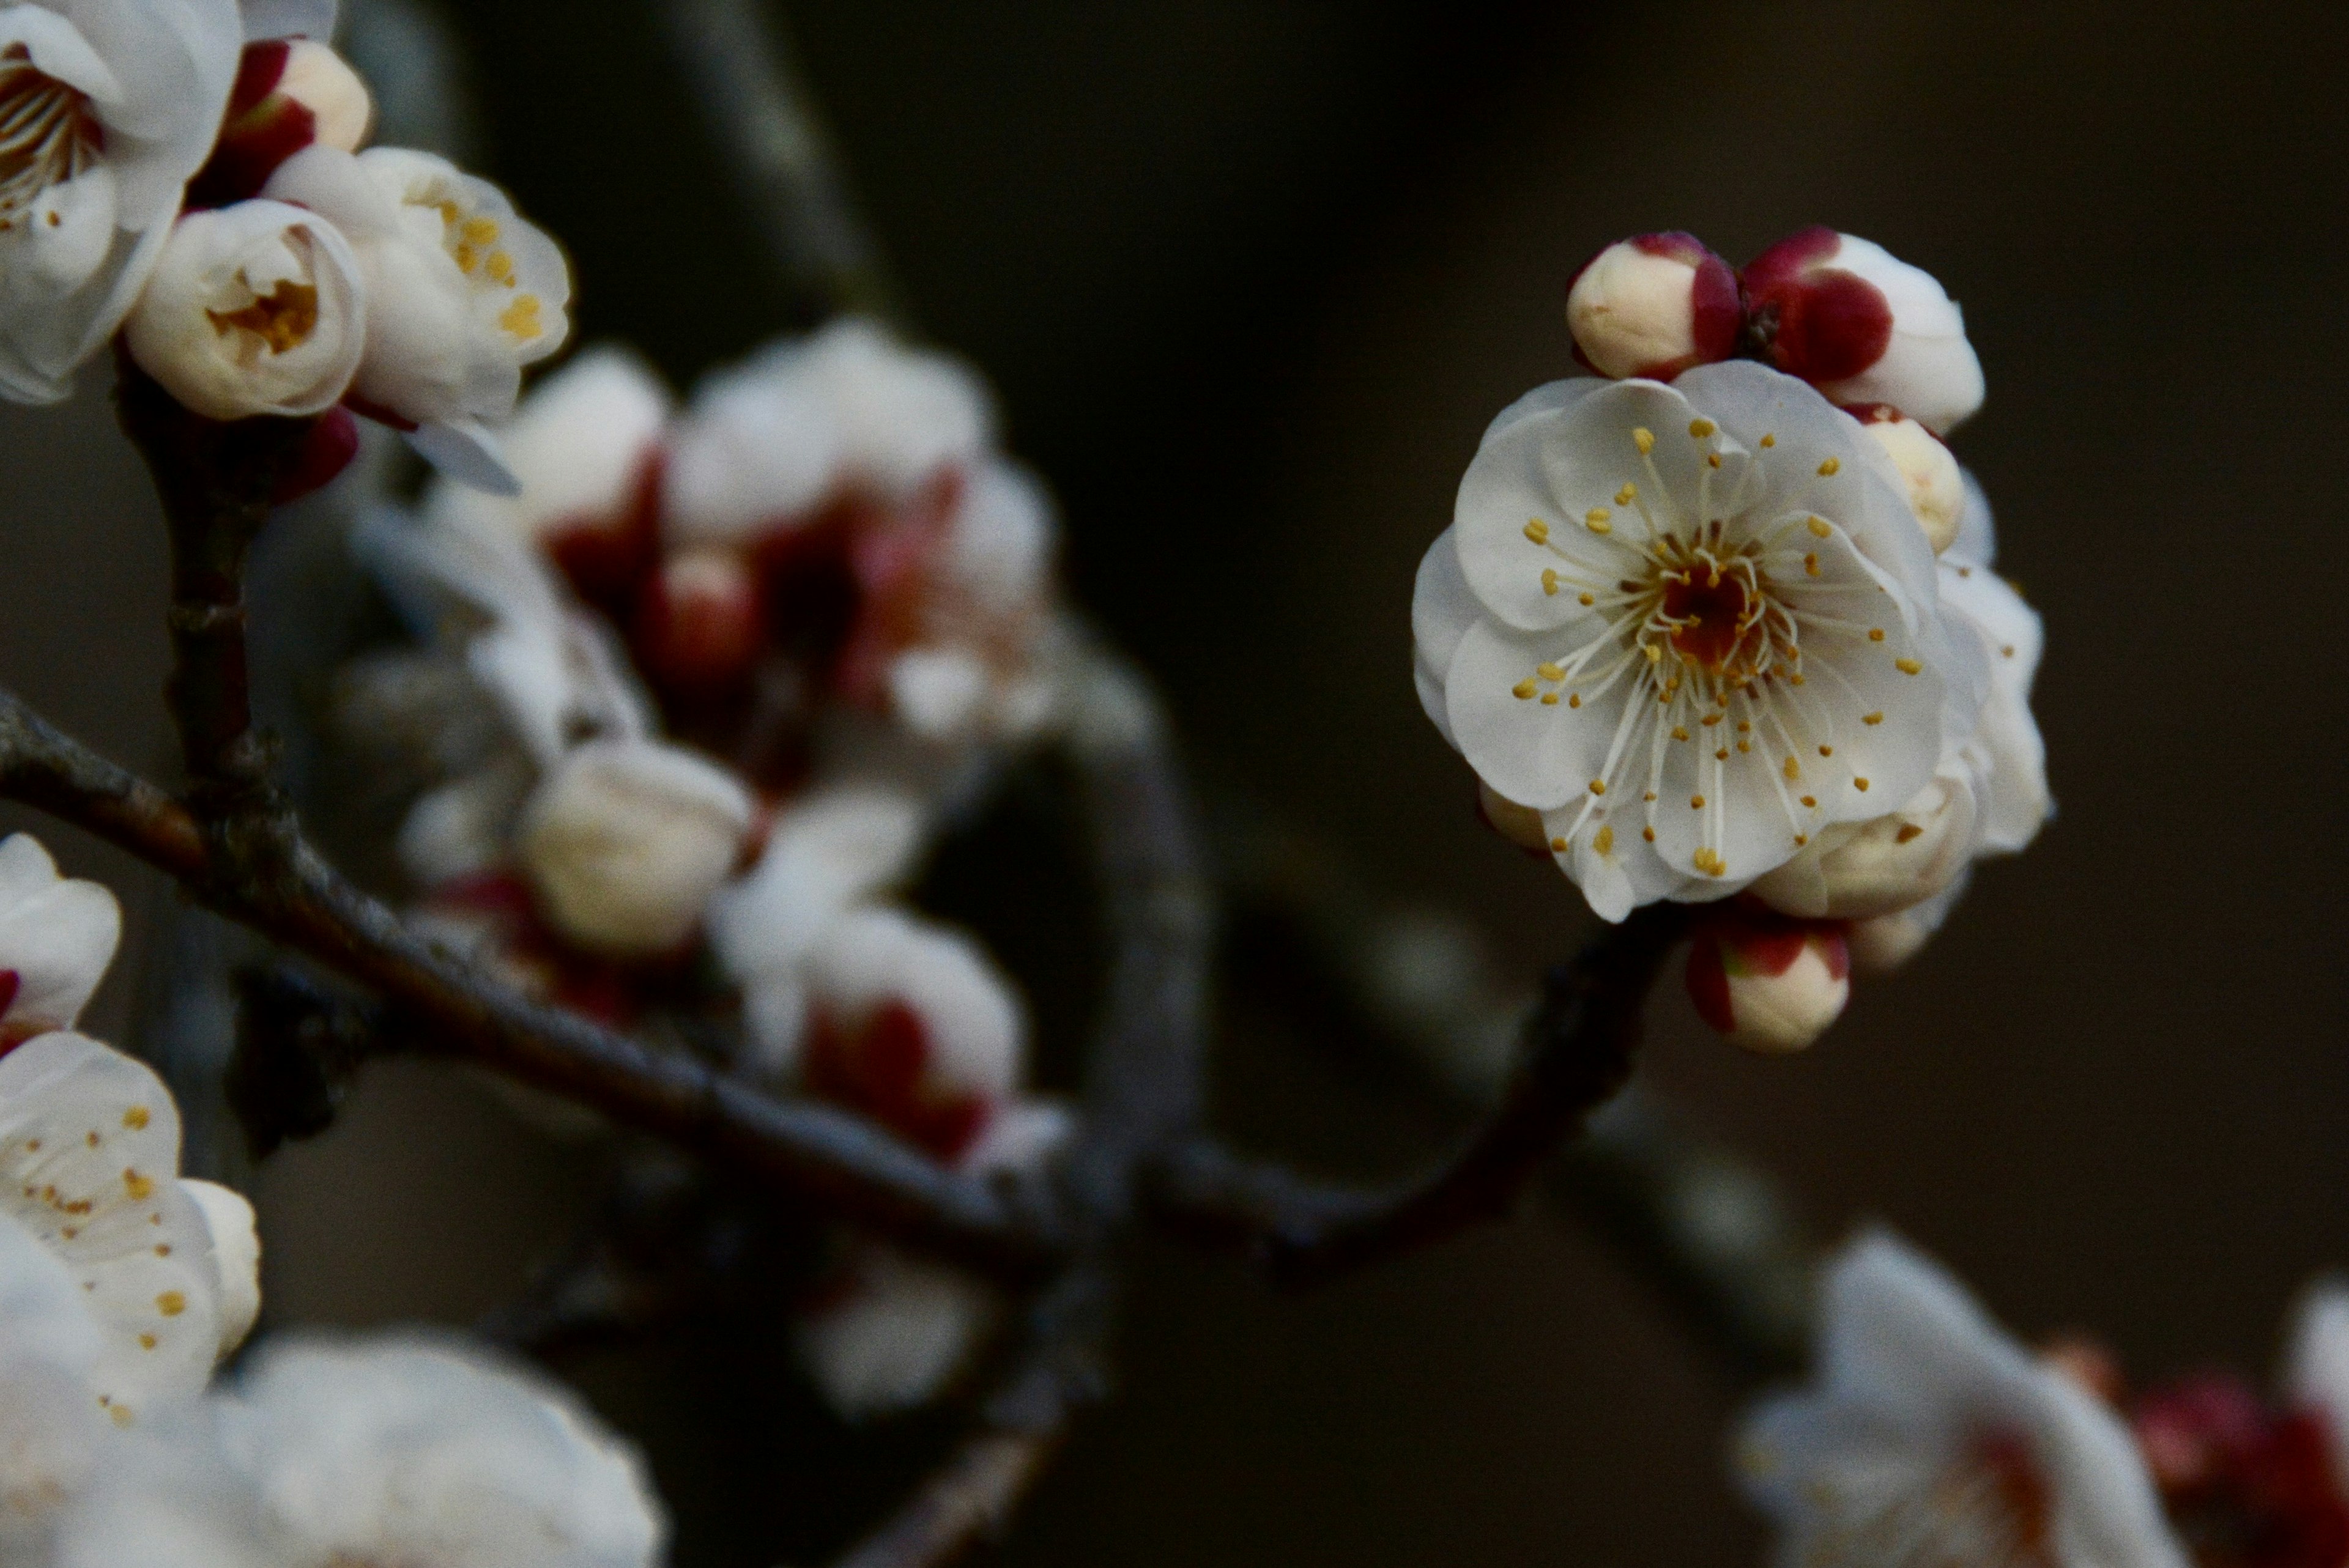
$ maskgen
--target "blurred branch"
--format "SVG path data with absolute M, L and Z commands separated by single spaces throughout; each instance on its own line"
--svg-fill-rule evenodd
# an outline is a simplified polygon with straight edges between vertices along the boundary
M 754 0 L 647 0 L 657 25 L 665 30 L 690 90 L 735 175 L 749 211 L 787 283 L 825 314 L 857 313 L 894 321 L 902 312 L 878 252 L 840 175 L 831 138 L 797 69 L 775 6 Z
M 1495 1106 L 1462 1151 L 1426 1179 L 1387 1194 L 1359 1195 L 1307 1187 L 1284 1171 L 1250 1165 L 1211 1145 L 1194 1145 L 1166 1164 L 1156 1200 L 1166 1218 L 1196 1236 L 1249 1251 L 1278 1279 L 1314 1284 L 1431 1244 L 1509 1211 L 1547 1159 L 1621 1088 L 1630 1073 L 1646 996 L 1685 923 L 1681 906 L 1651 905 L 1599 934 L 1577 958 L 1551 971 L 1540 1003 L 1526 1020 L 1520 1060 Z

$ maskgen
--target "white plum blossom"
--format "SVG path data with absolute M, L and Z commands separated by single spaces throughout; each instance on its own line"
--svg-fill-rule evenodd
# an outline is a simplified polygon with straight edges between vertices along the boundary
M 160 1428 L 123 1441 L 59 1529 L 55 1562 L 64 1568 L 333 1568 L 376 1563 L 408 1568 L 650 1568 L 661 1554 L 667 1526 L 639 1456 L 569 1395 L 531 1374 L 452 1343 L 416 1336 L 368 1341 L 305 1338 L 268 1346 L 230 1387 Z
M 1939 435 L 1976 411 L 1984 397 L 1984 378 L 1958 306 L 1931 275 L 1894 257 L 1871 242 L 1816 226 L 1790 237 L 1749 263 L 1741 273 L 1751 335 L 1771 364 L 1815 384 L 1837 405 L 1888 404 Z
M 801 1071 L 816 1093 L 825 1093 L 827 1080 L 845 1095 L 873 1095 L 873 1109 L 885 1121 L 892 1108 L 916 1108 L 922 1116 L 940 1111 L 962 1130 L 955 1154 L 982 1135 L 996 1111 L 1018 1090 L 1025 1068 L 1026 1019 L 1015 994 L 978 944 L 959 931 L 889 906 L 854 908 L 837 919 L 810 954 L 807 969 L 808 997 L 815 1036 Z
M 176 1105 L 152 1069 L 114 1049 L 78 1035 L 53 1033 L 32 1039 L 0 1059 L 0 1210 L 54 1252 L 71 1274 L 99 1328 L 101 1347 L 85 1396 L 119 1425 L 129 1425 L 152 1406 L 197 1394 L 227 1348 L 254 1292 L 250 1273 L 257 1263 L 249 1207 L 223 1188 L 200 1195 L 179 1178 L 180 1123 Z
M 1495 794 L 1541 813 L 1551 853 L 1599 913 L 1612 920 L 1659 898 L 1706 901 L 1733 893 L 1800 852 L 1825 828 L 1872 819 L 1931 779 L 1941 757 L 1945 705 L 1970 710 L 1981 672 L 1943 627 L 1933 556 L 1892 462 L 1856 423 L 1801 382 L 1748 361 L 1689 370 L 1674 382 L 1569 380 L 1537 389 L 1495 419 L 1463 481 L 1454 523 L 1422 562 L 1413 606 L 1417 681 L 1430 716 Z
M 1566 314 L 1580 361 L 1604 377 L 1668 379 L 1694 366 L 1726 359 L 1737 346 L 1744 321 L 1736 275 L 1727 263 L 1685 232 L 1640 235 L 1611 244 L 1584 266 L 1569 286 Z
M 753 818 L 753 801 L 734 776 L 685 749 L 648 738 L 595 740 L 574 748 L 543 781 L 524 809 L 515 841 L 520 862 L 551 924 L 581 947 L 613 957 L 653 957 L 679 950 L 698 928 L 706 903 L 734 868 Z
M 1949 1275 L 1893 1236 L 1871 1233 L 1850 1244 L 1827 1266 L 1819 1297 L 1822 1320 L 1815 1387 L 1764 1401 L 1747 1423 L 1738 1444 L 1738 1465 L 1752 1497 L 1780 1526 L 1777 1561 L 1792 1568 L 1920 1568 L 1930 1564 L 2066 1568 L 2186 1568 L 2187 1558 L 2168 1529 L 2152 1482 L 2126 1427 L 2085 1389 L 2012 1342 Z
M 119 904 L 109 889 L 93 882 L 61 877 L 47 850 L 32 836 L 19 833 L 0 841 L 0 1049 L 38 1035 L 74 1027 L 111 964 L 122 933 Z
M 350 386 L 365 348 L 366 297 L 357 259 L 337 230 L 314 214 L 281 202 L 254 201 L 187 215 L 176 226 L 142 297 L 127 325 L 127 342 L 135 361 L 182 405 L 210 419 L 231 420 L 257 416 L 302 416 L 323 412 L 339 401 Z
M 514 411 L 523 367 L 554 354 L 567 336 L 571 284 L 567 262 L 553 240 L 517 214 L 503 191 L 430 154 L 383 147 L 355 155 L 315 144 L 287 160 L 272 176 L 263 194 L 312 209 L 342 231 L 357 255 L 367 284 L 367 346 L 353 389 L 357 405 L 411 429 L 419 450 L 459 480 L 510 494 L 516 487 L 484 425 Z
M 53 1515 L 80 1487 L 111 1424 L 89 1393 L 103 1344 L 98 1323 L 65 1262 L 15 1218 L 0 1214 L 0 1562 L 15 1562 L 42 1538 Z
M 873 322 L 848 317 L 805 339 L 784 342 L 712 378 L 700 389 L 677 431 L 664 496 L 665 527 L 681 542 L 738 542 L 808 516 L 845 490 L 860 491 L 885 504 L 901 503 L 942 471 L 974 462 L 992 440 L 995 416 L 983 383 L 958 360 L 907 347 Z
M 111 337 L 138 300 L 180 211 L 185 185 L 208 158 L 238 65 L 243 31 L 233 0 L 22 0 L 0 10 L 0 395 L 16 402 L 54 403 L 69 394 L 74 372 Z
M 825 787 L 792 804 L 774 822 L 757 864 L 711 902 L 709 934 L 721 968 L 743 990 L 746 1032 L 753 1063 L 769 1074 L 786 1077 L 796 1070 L 806 1029 L 809 960 L 844 913 L 910 878 L 927 839 L 928 815 L 920 798 L 887 784 L 845 782 Z

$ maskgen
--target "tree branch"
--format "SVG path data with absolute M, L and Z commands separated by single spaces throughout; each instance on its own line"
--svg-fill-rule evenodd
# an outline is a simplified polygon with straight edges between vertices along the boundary
M 870 1123 L 818 1104 L 781 1101 L 682 1055 L 661 1053 L 568 1012 L 538 1005 L 410 933 L 391 912 L 347 883 L 295 832 L 279 864 L 225 861 L 189 810 L 44 723 L 12 695 L 0 691 L 0 795 L 36 806 L 118 845 L 175 878 L 200 902 L 386 997 L 413 1019 L 432 1049 L 566 1098 L 854 1222 L 1006 1279 L 1031 1278 L 1062 1250 L 1049 1216 L 1016 1211 L 998 1191 L 951 1173 Z
M 1312 1284 L 1436 1243 L 1507 1212 L 1560 1142 L 1576 1135 L 1628 1079 L 1638 1041 L 1644 1002 L 1685 921 L 1680 905 L 1651 905 L 1603 933 L 1584 953 L 1547 975 L 1543 998 L 1526 1022 L 1519 1062 L 1495 1109 L 1462 1151 L 1426 1179 L 1384 1194 L 1309 1185 L 1279 1168 L 1246 1162 L 1208 1143 L 1191 1146 L 1164 1164 L 1155 1201 L 1163 1217 L 1195 1238 L 1250 1252 L 1278 1280 Z

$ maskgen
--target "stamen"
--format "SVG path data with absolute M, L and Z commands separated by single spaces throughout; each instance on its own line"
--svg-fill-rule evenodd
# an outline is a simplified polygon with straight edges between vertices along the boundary
M 1547 543 L 1549 536 L 1548 525 L 1540 520 L 1536 519 L 1528 521 L 1524 530 L 1525 537 L 1530 542 L 1537 545 Z

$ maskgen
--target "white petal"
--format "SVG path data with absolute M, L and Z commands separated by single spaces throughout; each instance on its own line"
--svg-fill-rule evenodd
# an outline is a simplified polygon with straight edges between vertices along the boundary
M 121 931 L 120 906 L 109 890 L 90 881 L 59 879 L 45 850 L 30 835 L 17 834 L 0 843 L 0 969 L 15 971 L 20 982 L 14 1000 L 5 1011 L 5 1023 L 19 1030 L 71 1028 L 100 983 L 116 953 Z
M 963 1362 L 993 1314 L 993 1300 L 982 1287 L 949 1270 L 874 1246 L 860 1256 L 853 1282 L 842 1296 L 803 1318 L 795 1332 L 802 1356 L 818 1387 L 835 1409 L 852 1419 L 873 1418 L 921 1404 L 939 1391 Z
M 854 1024 L 891 1002 L 907 1006 L 922 1022 L 930 1052 L 923 1071 L 940 1084 L 995 1101 L 1009 1100 L 1024 1076 L 1028 1020 L 1009 983 L 974 940 L 957 929 L 886 906 L 853 909 L 834 922 L 808 959 L 809 995 L 815 1006 Z
M 0 1561 L 18 1562 L 10 1550 L 45 1522 L 86 1477 L 107 1425 L 91 1394 L 90 1382 L 101 1352 L 100 1333 L 71 1274 L 56 1255 L 16 1220 L 0 1213 Z
M 1464 757 L 1485 782 L 1504 797 L 1544 812 L 1583 796 L 1594 781 L 1604 784 L 1607 759 L 1629 703 L 1635 700 L 1628 678 L 1618 678 L 1608 692 L 1587 698 L 1578 707 L 1520 698 L 1514 695 L 1544 662 L 1558 658 L 1572 647 L 1557 633 L 1532 634 L 1510 630 L 1489 619 L 1472 627 L 1462 639 L 1444 679 L 1451 732 Z
M 775 822 L 758 866 L 712 902 L 710 936 L 723 968 L 740 983 L 800 965 L 843 911 L 911 875 L 924 842 L 927 817 L 919 799 L 908 792 L 879 786 L 844 785 L 815 792 L 797 803 Z
M 2349 1287 L 2337 1278 L 2326 1278 L 2308 1288 L 2295 1312 L 2282 1378 L 2283 1394 L 2294 1408 L 2317 1413 L 2325 1422 L 2335 1474 L 2349 1487 Z
M 1426 552 L 1417 571 L 1412 611 L 1414 645 L 1414 675 L 1424 710 L 1450 743 L 1452 733 L 1443 693 L 1444 677 L 1461 641 L 1483 612 L 1460 567 L 1453 529 L 1446 528 Z
M 476 418 L 455 418 L 421 424 L 416 430 L 405 433 L 409 445 L 443 477 L 492 496 L 513 498 L 523 494 L 523 484 L 505 459 L 496 435 Z
M 139 1412 L 154 1400 L 194 1393 L 208 1378 L 221 1344 L 219 1286 L 209 1229 L 202 1211 L 177 1181 L 181 1128 L 175 1105 L 160 1079 L 144 1065 L 96 1041 L 66 1033 L 34 1038 L 0 1061 L 0 1212 L 13 1213 L 58 1253 L 81 1285 L 105 1335 L 105 1347 L 93 1385 L 101 1402 Z
M 224 1358 L 244 1341 L 258 1317 L 261 1305 L 260 1268 L 261 1249 L 254 1212 L 250 1202 L 236 1191 L 216 1183 L 184 1178 L 179 1184 L 202 1212 L 212 1241 L 221 1299 L 221 1338 L 218 1354 Z

